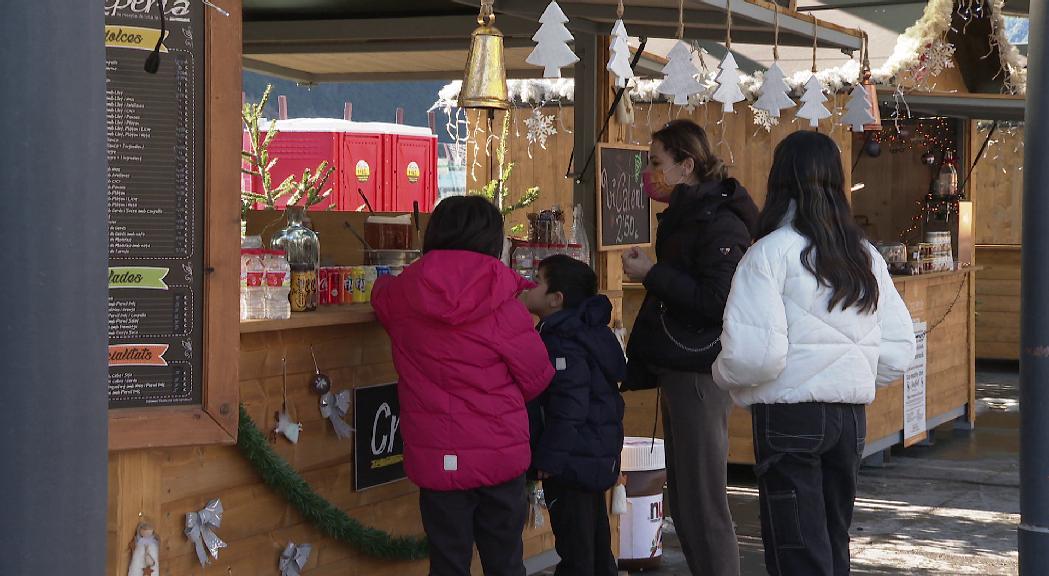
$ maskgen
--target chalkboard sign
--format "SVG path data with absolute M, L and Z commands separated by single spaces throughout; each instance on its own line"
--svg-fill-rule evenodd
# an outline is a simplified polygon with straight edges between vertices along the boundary
M 144 71 L 144 63 L 161 36 L 157 0 L 105 0 L 105 35 L 106 55 L 109 255 L 109 406 L 113 408 L 202 404 L 203 357 L 204 117 L 203 3 L 186 0 L 165 1 L 166 30 L 162 43 L 159 69 L 154 75 Z
M 641 174 L 648 162 L 648 149 L 644 147 L 621 145 L 603 145 L 599 145 L 597 166 L 598 198 L 598 250 L 612 250 L 630 247 L 651 245 L 651 206 L 649 197 L 643 192 Z
M 400 432 L 400 417 L 396 383 L 354 389 L 354 419 L 355 435 L 354 454 L 355 490 L 361 490 L 385 484 L 405 478 L 403 441 Z

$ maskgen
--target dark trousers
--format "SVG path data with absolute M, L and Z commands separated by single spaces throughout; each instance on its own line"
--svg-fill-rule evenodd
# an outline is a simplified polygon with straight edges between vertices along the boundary
M 499 485 L 466 490 L 446 491 L 420 490 L 420 506 L 423 525 L 430 544 L 430 576 L 469 576 L 474 544 L 476 544 L 485 576 L 525 576 L 522 536 L 528 509 L 524 475 Z
M 758 478 L 761 525 L 767 572 L 773 576 L 844 576 L 850 574 L 849 529 L 852 519 L 858 473 L 866 435 L 865 406 L 848 404 L 801 403 L 787 404 L 753 405 L 752 410 L 756 465 L 755 470 Z
M 710 374 L 660 371 L 657 375 L 662 397 L 661 405 L 666 453 L 669 509 L 682 550 L 692 576 L 738 576 L 740 572 L 738 544 L 727 496 L 728 417 L 733 405 L 729 395 L 716 386 Z
M 554 576 L 617 576 L 617 566 L 611 547 L 611 534 L 608 520 L 605 494 L 584 491 L 554 479 L 543 480 L 544 495 L 549 512 L 556 550 L 561 559 Z

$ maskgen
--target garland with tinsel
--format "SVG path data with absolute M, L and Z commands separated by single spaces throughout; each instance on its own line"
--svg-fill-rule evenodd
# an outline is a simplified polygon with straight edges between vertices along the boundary
M 420 560 L 428 557 L 428 542 L 424 537 L 406 536 L 394 536 L 380 530 L 368 527 L 348 515 L 312 490 L 306 481 L 284 460 L 275 452 L 242 405 L 240 411 L 238 447 L 242 454 L 253 466 L 267 485 L 279 493 L 309 521 L 327 535 L 335 540 L 348 544 L 370 556 L 390 560 Z

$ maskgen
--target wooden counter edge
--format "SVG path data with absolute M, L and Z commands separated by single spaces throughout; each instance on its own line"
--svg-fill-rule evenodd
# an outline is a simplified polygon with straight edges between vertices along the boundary
M 297 313 L 293 313 L 290 319 L 284 320 L 245 320 L 240 322 L 240 334 L 254 333 L 350 324 L 362 324 L 376 321 L 376 317 L 373 309 L 370 304 L 347 304 L 343 305 L 318 307 L 317 311 Z

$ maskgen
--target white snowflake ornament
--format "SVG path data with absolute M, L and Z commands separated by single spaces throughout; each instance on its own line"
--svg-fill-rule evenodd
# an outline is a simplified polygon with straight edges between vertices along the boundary
M 771 117 L 778 118 L 782 110 L 797 106 L 789 96 L 790 89 L 785 82 L 785 75 L 777 62 L 773 62 L 764 75 L 763 82 L 758 91 L 759 97 L 752 107 L 758 110 L 764 111 Z
M 846 112 L 840 119 L 841 125 L 850 126 L 853 132 L 864 132 L 864 125 L 873 123 L 875 119 L 872 113 L 872 104 L 865 86 L 862 84 L 856 84 L 851 91 L 850 98 L 846 106 Z
M 795 116 L 809 120 L 810 127 L 817 128 L 820 120 L 831 117 L 832 114 L 823 104 L 827 99 L 823 92 L 823 87 L 814 73 L 805 84 L 805 91 L 801 98 L 802 106 Z
M 703 85 L 694 78 L 699 71 L 692 62 L 692 54 L 688 44 L 680 40 L 668 54 L 669 61 L 662 69 L 665 75 L 664 80 L 659 84 L 658 91 L 662 94 L 673 97 L 673 104 L 680 106 L 688 105 L 689 96 L 703 91 Z
M 746 100 L 740 88 L 740 80 L 738 67 L 731 52 L 728 52 L 725 58 L 719 66 L 720 71 L 716 79 L 719 88 L 713 94 L 712 99 L 723 104 L 723 112 L 728 113 L 734 112 L 734 103 Z
M 630 52 L 628 42 L 628 35 L 622 20 L 617 20 L 612 28 L 610 39 L 610 58 L 608 63 L 605 68 L 616 76 L 616 85 L 621 88 L 626 87 L 628 83 L 633 76 L 633 72 L 630 63 Z
M 555 0 L 551 1 L 540 18 L 541 26 L 531 39 L 538 43 L 526 59 L 527 63 L 544 68 L 544 78 L 561 78 L 560 68 L 569 65 L 573 64 L 579 60 L 567 43 L 575 38 L 564 24 L 569 21 Z
M 553 114 L 547 115 L 543 113 L 541 108 L 537 107 L 532 110 L 531 116 L 524 121 L 527 128 L 527 139 L 530 144 L 538 144 L 541 148 L 546 149 L 546 144 L 549 137 L 557 134 L 557 131 L 553 124 L 555 117 Z

